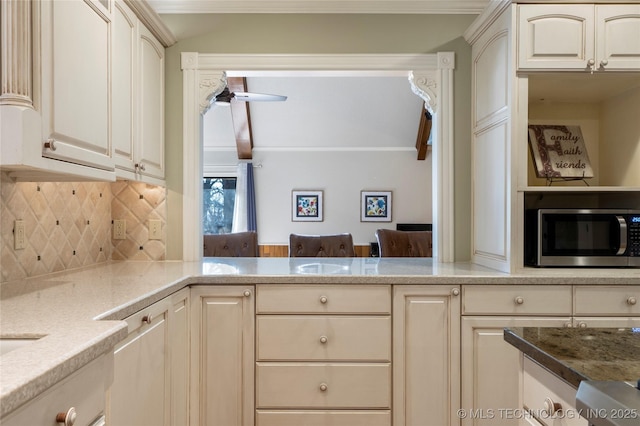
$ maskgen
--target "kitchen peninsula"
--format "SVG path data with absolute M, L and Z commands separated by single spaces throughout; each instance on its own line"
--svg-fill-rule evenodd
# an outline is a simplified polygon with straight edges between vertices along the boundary
M 182 396 L 186 401 L 166 401 L 165 424 L 182 424 L 172 417 L 180 413 L 192 424 L 205 423 L 218 413 L 198 404 L 199 396 L 217 391 L 198 370 L 242 368 L 244 382 L 237 384 L 242 397 L 237 412 L 229 414 L 243 424 L 253 424 L 255 416 L 264 424 L 281 422 L 283 418 L 305 418 L 324 411 L 346 417 L 343 423 L 359 418 L 379 424 L 411 424 L 424 415 L 422 406 L 401 410 L 401 397 L 408 401 L 423 391 L 434 395 L 434 402 L 445 398 L 451 409 L 436 408 L 441 424 L 460 424 L 455 412 L 466 403 L 460 400 L 461 385 L 473 375 L 467 358 L 478 352 L 472 342 L 474 324 L 501 314 L 506 323 L 531 319 L 560 325 L 589 318 L 639 324 L 640 309 L 634 301 L 640 296 L 640 275 L 636 269 L 532 269 L 520 274 L 507 274 L 467 263 L 440 264 L 429 259 L 339 258 L 213 258 L 200 262 L 109 262 L 86 268 L 4 283 L 0 289 L 0 338 L 33 338 L 25 345 L 0 356 L 0 415 L 6 424 L 49 391 L 99 360 L 107 372 L 104 387 L 93 384 L 105 397 L 112 383 L 119 383 L 122 341 L 129 343 L 166 322 L 168 328 L 158 335 L 182 344 L 159 346 L 168 350 L 180 348 L 182 357 L 174 353 L 158 372 L 166 371 L 164 385 L 173 389 L 166 394 Z M 289 395 L 290 400 L 273 400 L 269 372 L 295 365 L 298 359 L 311 364 L 335 367 L 333 381 L 319 384 L 316 406 L 310 407 L 304 393 Z M 340 375 L 380 372 L 375 387 L 379 392 L 358 401 L 349 400 L 344 408 L 332 395 L 353 394 L 340 383 Z M 315 337 L 306 343 L 303 333 L 291 335 L 301 353 L 274 353 L 263 336 L 283 336 L 278 323 L 298 322 Z M 366 347 L 366 355 L 353 355 L 356 349 L 348 333 L 354 323 L 359 335 L 376 336 L 381 348 Z M 221 345 L 231 352 L 241 347 L 240 360 L 220 360 L 207 368 L 206 361 Z M 218 304 L 238 309 L 217 321 L 232 321 L 220 330 L 207 320 L 221 314 Z M 103 400 L 86 420 L 86 425 L 102 412 L 109 414 L 109 405 Z M 241 345 L 206 342 L 205 338 L 240 338 Z M 429 342 L 428 363 L 420 366 L 422 339 Z M 427 388 L 409 379 L 416 374 L 434 379 Z M 152 317 L 149 312 L 167 301 L 171 305 Z M 599 314 L 583 301 L 597 299 Z M 203 377 L 201 385 L 197 380 L 181 380 L 190 377 Z M 173 371 L 184 371 L 184 377 L 175 377 Z M 229 330 L 238 331 L 238 336 L 226 334 Z M 322 323 L 335 326 L 320 330 Z
M 550 421 L 555 418 L 564 419 L 570 424 L 617 425 L 637 425 L 640 421 L 640 391 L 637 387 L 640 382 L 640 328 L 562 328 L 525 327 L 504 330 L 504 339 L 523 353 L 523 382 L 521 394 L 523 403 L 523 412 L 529 413 L 530 417 Z

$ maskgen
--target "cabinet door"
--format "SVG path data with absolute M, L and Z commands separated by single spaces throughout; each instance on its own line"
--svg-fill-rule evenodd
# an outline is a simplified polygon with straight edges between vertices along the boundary
M 394 286 L 393 305 L 393 422 L 395 426 L 413 425 L 432 426 L 459 424 L 458 410 L 460 399 L 459 339 L 460 335 L 460 289 L 447 286 Z
M 555 317 L 551 318 L 537 317 L 495 317 L 463 317 L 461 342 L 462 412 L 466 415 L 462 422 L 463 426 L 500 425 L 518 425 L 518 419 L 500 418 L 500 409 L 517 409 L 521 406 L 519 400 L 521 360 L 521 352 L 504 340 L 504 327 L 562 327 L 571 323 L 571 317 Z
M 134 172 L 135 155 L 134 150 L 136 111 L 134 105 L 135 99 L 134 94 L 137 54 L 137 18 L 124 2 L 120 0 L 114 2 L 112 33 L 113 44 L 112 67 L 112 125 L 111 123 L 113 157 L 117 168 Z
M 170 306 L 165 299 L 133 315 L 126 320 L 129 325 L 129 336 L 117 346 L 114 352 L 114 380 L 110 393 L 107 423 L 114 425 L 170 425 L 169 411 L 170 407 L 169 399 L 170 369 L 168 350 L 169 346 L 169 337 L 168 319 Z
M 224 426 L 229 425 L 254 426 L 254 334 L 255 299 L 253 286 L 194 286 L 191 295 L 192 306 L 191 363 L 192 368 L 191 393 L 191 425 Z
M 597 67 L 604 69 L 631 69 L 640 70 L 640 5 L 609 5 L 605 6 L 596 6 L 596 37 Z
M 139 25 L 139 68 L 138 72 L 139 80 L 139 103 L 138 156 L 139 172 L 143 175 L 164 179 L 164 48 L 144 25 Z
M 114 171 L 109 134 L 110 108 L 109 80 L 110 76 L 110 13 L 100 1 L 82 1 L 45 1 L 37 3 L 40 9 L 40 39 L 41 55 L 35 68 L 41 71 L 40 79 L 36 79 L 36 87 L 40 82 L 41 96 L 40 103 L 43 140 L 54 140 L 54 145 L 42 150 L 42 156 L 106 170 Z
M 595 14 L 593 5 L 585 5 L 572 4 L 568 5 L 518 5 L 518 32 L 517 45 L 518 69 L 560 69 L 583 70 L 588 69 L 588 60 L 595 60 Z
M 169 339 L 171 374 L 171 425 L 189 425 L 189 364 L 190 298 L 190 289 L 186 288 L 170 296 L 169 335 Z

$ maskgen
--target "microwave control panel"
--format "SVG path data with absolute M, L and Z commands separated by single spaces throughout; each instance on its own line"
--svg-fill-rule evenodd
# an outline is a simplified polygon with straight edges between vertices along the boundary
M 628 255 L 633 257 L 640 256 L 640 215 L 634 215 L 629 217 L 628 230 Z

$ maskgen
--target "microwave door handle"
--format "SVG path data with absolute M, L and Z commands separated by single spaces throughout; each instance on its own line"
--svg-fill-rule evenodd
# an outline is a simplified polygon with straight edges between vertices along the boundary
M 627 248 L 627 224 L 625 218 L 621 216 L 616 215 L 616 218 L 618 221 L 620 229 L 620 247 L 616 255 L 623 255 L 625 252 Z

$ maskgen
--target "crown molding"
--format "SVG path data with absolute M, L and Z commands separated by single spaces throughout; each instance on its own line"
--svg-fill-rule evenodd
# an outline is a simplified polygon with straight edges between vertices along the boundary
M 145 0 L 124 0 L 141 22 L 145 25 L 164 47 L 169 47 L 177 42 L 177 40 L 169 28 L 162 20 L 154 8 Z
M 489 4 L 490 0 L 279 0 L 275 1 L 265 0 L 147 0 L 156 13 L 163 14 L 207 13 L 346 13 L 403 14 L 479 14 Z

